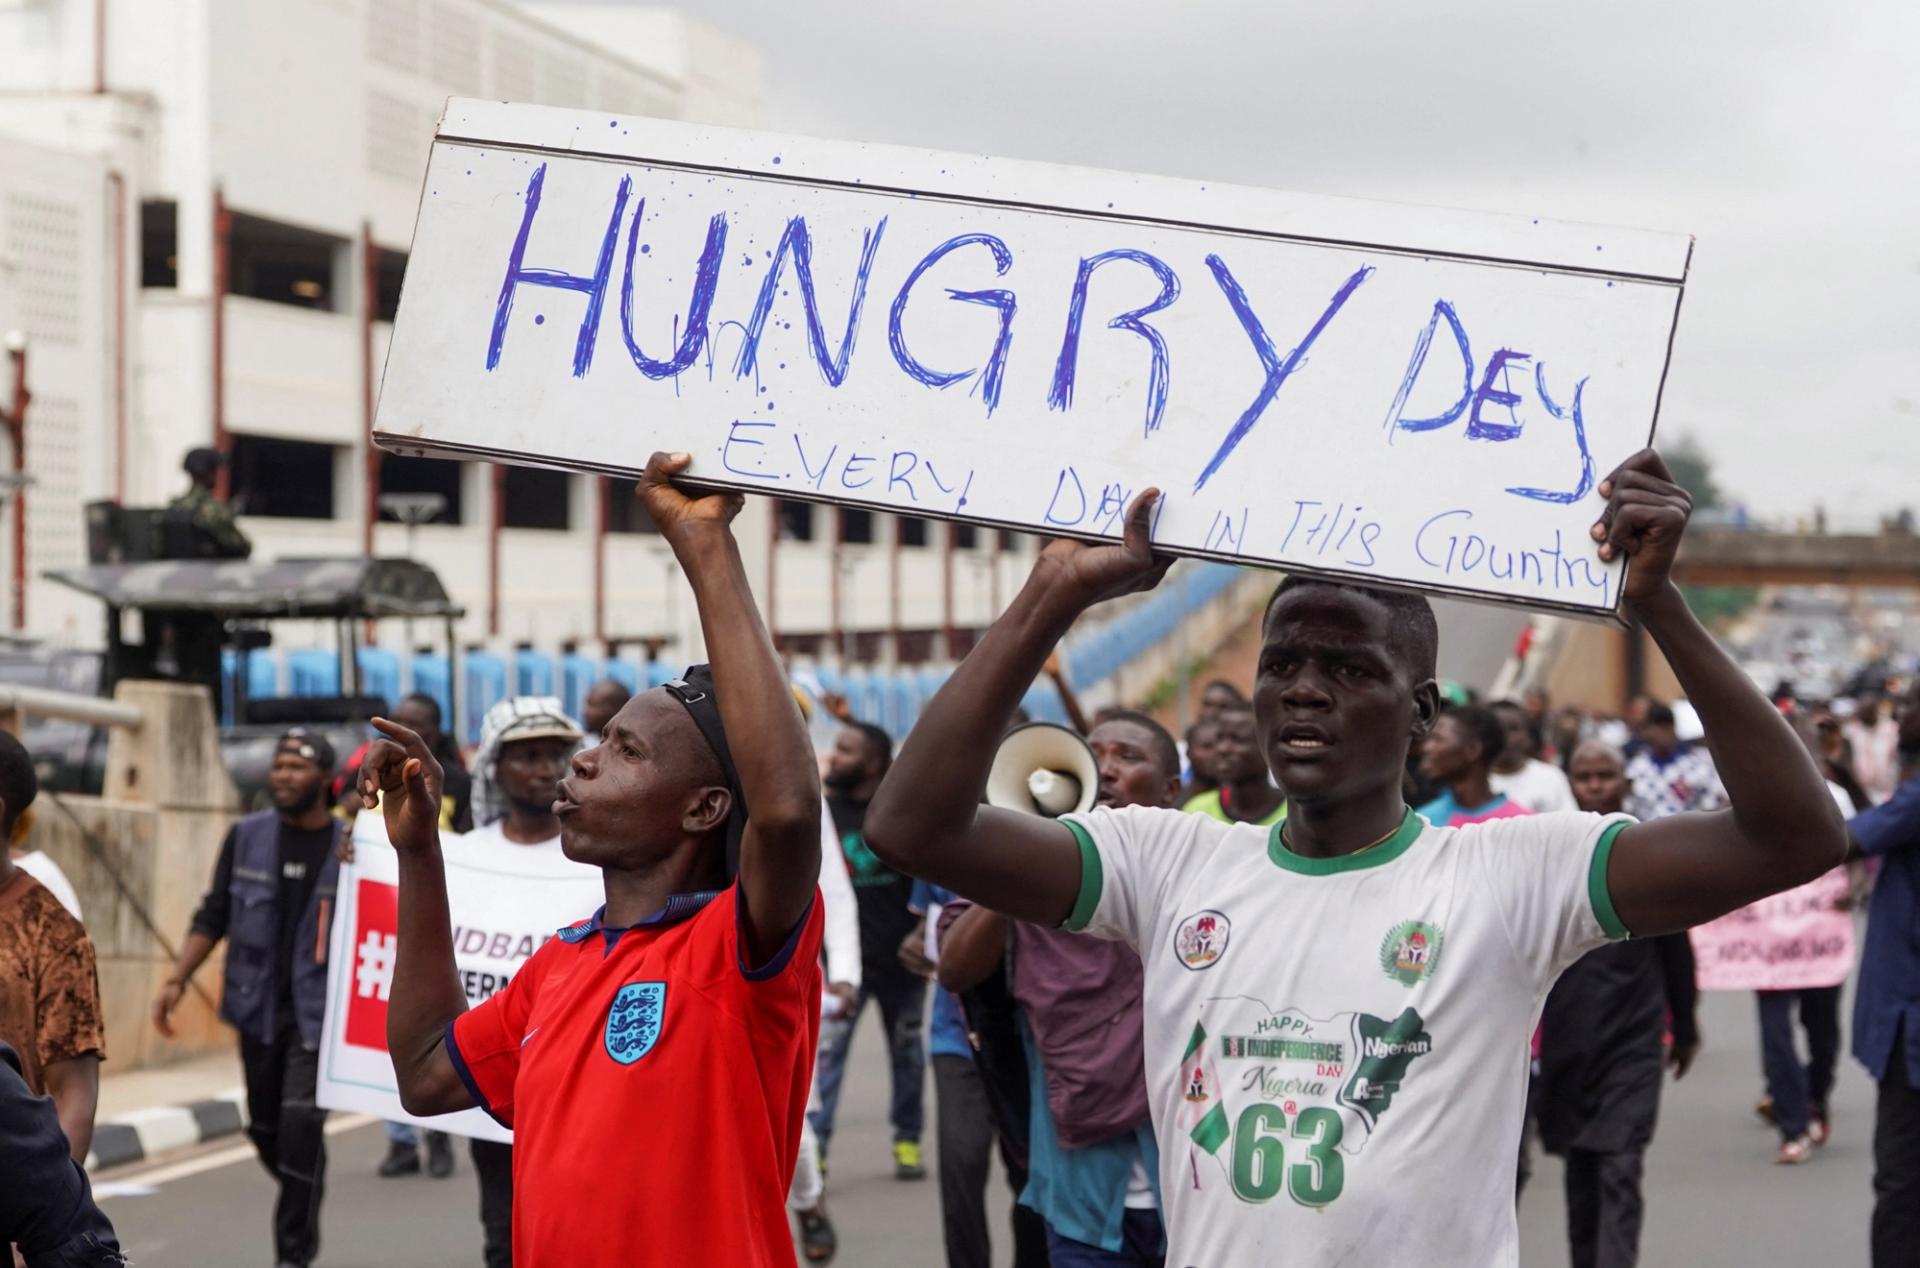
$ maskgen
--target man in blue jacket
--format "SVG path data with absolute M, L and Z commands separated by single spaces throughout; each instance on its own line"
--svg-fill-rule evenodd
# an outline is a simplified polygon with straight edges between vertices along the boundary
M 327 983 L 326 956 L 338 869 L 336 850 L 346 823 L 330 814 L 327 795 L 336 760 L 326 739 L 296 727 L 279 740 L 268 779 L 275 809 L 247 816 L 228 831 L 211 886 L 197 911 L 177 965 L 154 1004 L 154 1021 L 161 1034 L 172 1037 L 170 1017 L 195 972 L 223 937 L 228 941 L 220 1015 L 239 1032 L 248 1099 L 249 1133 L 264 1167 L 280 1186 L 274 1221 L 277 1262 L 303 1268 L 317 1256 L 325 1164 L 324 1113 L 316 1104 L 317 1063 Z
M 1872 1261 L 1876 1268 L 1915 1263 L 1920 1251 L 1920 942 L 1915 936 L 1920 927 L 1920 682 L 1906 699 L 1898 737 L 1903 781 L 1886 802 L 1855 815 L 1847 824 L 1855 851 L 1883 859 L 1870 903 L 1856 998 L 1853 1052 L 1879 1084 L 1874 1143 L 1876 1204 L 1872 1221 Z

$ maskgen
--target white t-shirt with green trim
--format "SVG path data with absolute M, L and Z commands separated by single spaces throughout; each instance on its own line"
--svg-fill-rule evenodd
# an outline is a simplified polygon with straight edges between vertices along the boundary
M 1514 1265 L 1518 1262 L 1514 1185 L 1531 1035 L 1549 988 L 1562 970 L 1590 948 L 1625 935 L 1605 887 L 1607 857 L 1625 817 L 1568 813 L 1497 820 L 1463 829 L 1436 829 L 1412 812 L 1386 842 L 1339 860 L 1295 856 L 1273 830 L 1139 806 L 1069 817 L 1083 854 L 1082 892 L 1067 925 L 1134 945 L 1145 964 L 1146 1068 L 1169 1232 L 1169 1268 L 1224 1268 L 1281 1263 Z

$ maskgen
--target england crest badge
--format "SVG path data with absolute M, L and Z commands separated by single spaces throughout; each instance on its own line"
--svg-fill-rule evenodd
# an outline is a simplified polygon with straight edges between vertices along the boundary
M 607 1054 L 622 1065 L 631 1065 L 647 1055 L 656 1044 L 663 1026 L 667 983 L 658 981 L 628 983 L 622 986 L 615 996 L 607 1018 L 604 1041 Z

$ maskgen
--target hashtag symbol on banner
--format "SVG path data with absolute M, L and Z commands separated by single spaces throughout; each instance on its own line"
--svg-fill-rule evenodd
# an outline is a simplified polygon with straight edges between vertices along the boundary
M 381 1002 L 389 999 L 396 955 L 396 935 L 368 930 L 358 950 L 358 963 L 356 971 L 356 994 L 362 998 L 377 997 Z

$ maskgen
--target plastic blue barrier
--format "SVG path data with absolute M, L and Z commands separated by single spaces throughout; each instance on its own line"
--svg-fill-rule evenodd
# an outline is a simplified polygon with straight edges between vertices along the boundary
M 605 676 L 623 684 L 630 693 L 639 691 L 642 680 L 640 670 L 634 663 L 623 659 L 614 658 L 607 661 L 604 668 Z
M 289 695 L 300 697 L 335 696 L 340 695 L 339 662 L 336 653 L 329 649 L 307 648 L 289 651 L 285 656 Z
M 401 699 L 401 659 L 394 651 L 377 647 L 360 647 L 356 653 L 360 682 L 360 695 L 377 697 L 385 701 L 385 708 L 390 711 Z
M 535 649 L 523 648 L 514 650 L 512 661 L 513 694 L 517 696 L 556 696 L 556 665 L 554 656 Z
M 278 697 L 281 693 L 279 683 L 279 665 L 272 653 L 263 649 L 245 653 L 232 649 L 223 649 L 221 655 L 222 672 L 221 719 L 223 726 L 233 726 L 237 720 L 235 683 L 243 684 L 246 698 L 252 700 Z
M 872 672 L 862 667 L 855 667 L 843 673 L 842 692 L 846 699 L 850 713 L 855 720 L 885 727 L 882 704 L 882 694 Z
M 463 744 L 478 744 L 483 720 L 488 709 L 508 695 L 507 665 L 499 655 L 483 651 L 466 653 L 462 660 L 462 717 L 460 721 L 460 733 Z
M 421 653 L 415 655 L 410 665 L 411 679 L 410 691 L 433 698 L 440 708 L 443 729 L 451 717 L 451 677 L 446 656 L 435 653 Z
M 586 697 L 602 675 L 599 662 L 577 653 L 563 655 L 561 663 L 562 690 L 560 694 L 566 713 L 578 721 L 582 716 Z
M 916 681 L 910 670 L 897 673 L 879 675 L 881 683 L 883 725 L 896 740 L 903 739 L 911 729 L 917 719 L 920 705 Z

